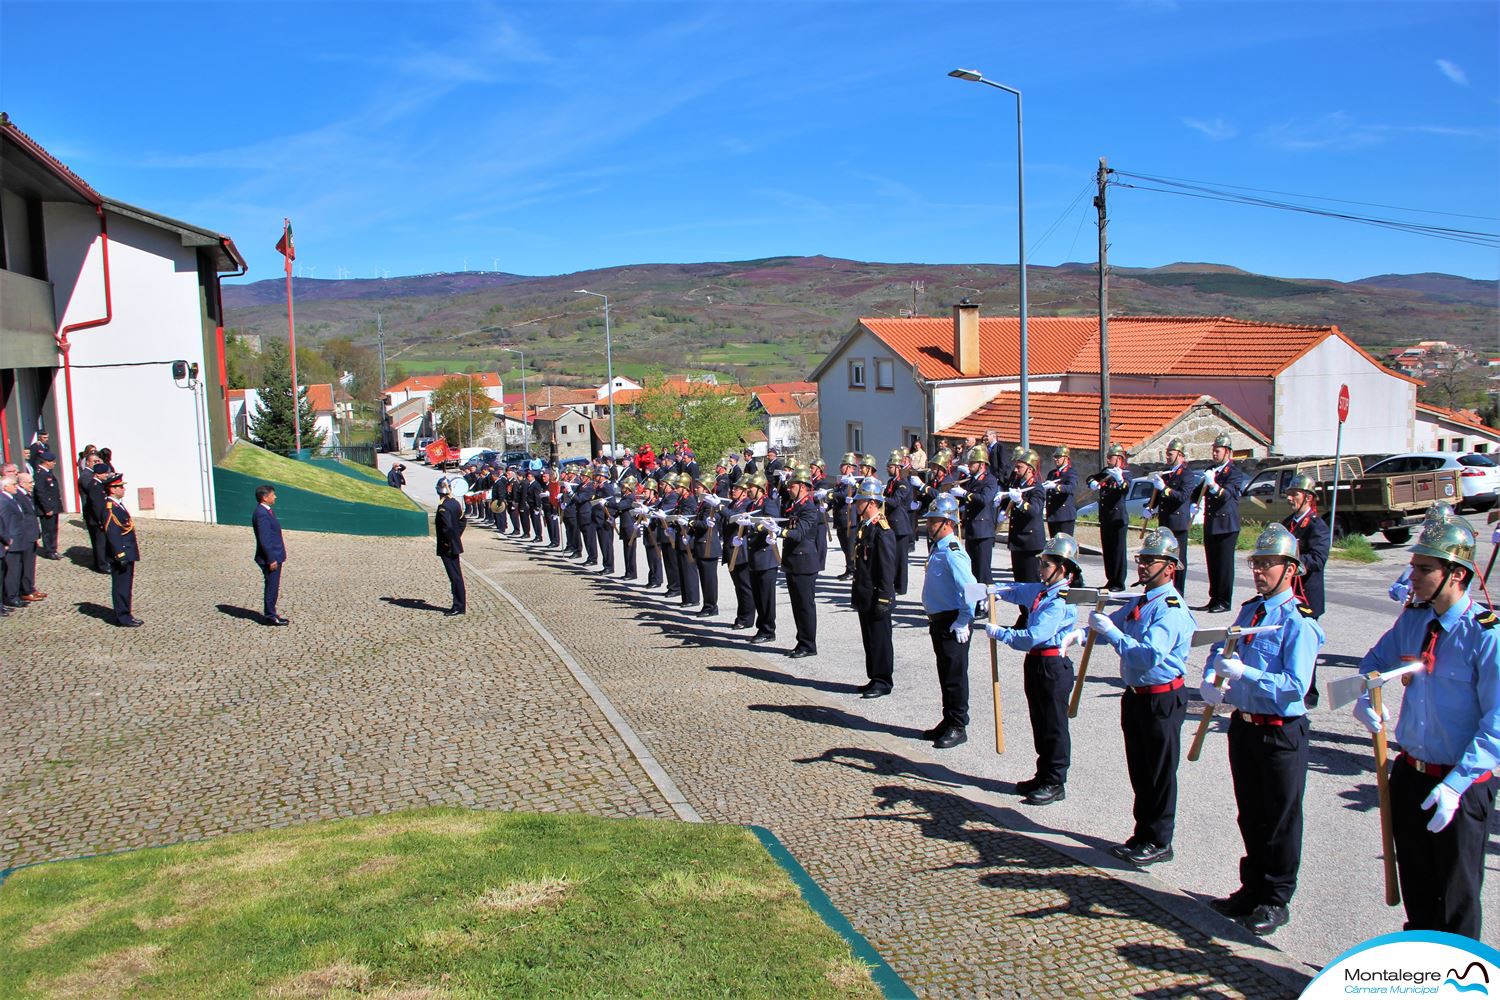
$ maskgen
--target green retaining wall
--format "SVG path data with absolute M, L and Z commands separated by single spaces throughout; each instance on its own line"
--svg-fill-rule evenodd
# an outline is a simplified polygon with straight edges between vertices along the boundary
M 429 517 L 425 511 L 392 508 L 343 500 L 293 487 L 271 482 L 276 488 L 276 514 L 284 529 L 363 535 L 399 536 L 425 536 L 429 534 Z M 255 491 L 265 480 L 215 466 L 213 471 L 218 523 L 249 526 L 256 505 Z

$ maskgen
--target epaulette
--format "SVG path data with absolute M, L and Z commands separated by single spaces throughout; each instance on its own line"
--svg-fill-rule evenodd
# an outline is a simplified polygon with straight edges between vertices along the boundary
M 1297 609 L 1302 615 L 1303 617 L 1310 618 L 1316 617 L 1315 616 L 1313 608 L 1307 604 L 1300 603 L 1296 605 Z
M 1242 607 L 1246 606 L 1262 599 L 1259 595 L 1255 595 L 1246 600 L 1242 602 Z
M 1065 586 L 1058 592 L 1057 597 L 1060 598 L 1066 598 L 1069 592 L 1069 588 Z
M 1169 607 L 1177 608 L 1182 606 L 1182 602 L 1179 596 L 1170 596 L 1165 599 L 1165 604 Z
M 1487 610 L 1475 616 L 1476 622 L 1486 629 L 1494 628 L 1500 619 L 1493 610 Z

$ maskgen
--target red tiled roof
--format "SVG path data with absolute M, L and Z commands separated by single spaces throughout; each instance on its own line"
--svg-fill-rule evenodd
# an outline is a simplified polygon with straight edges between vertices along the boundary
M 1061 445 L 1087 450 L 1097 449 L 1101 400 L 1098 394 L 1064 393 L 1032 393 L 1029 397 L 1030 440 L 1035 445 L 1049 447 Z M 1130 449 L 1148 440 L 1179 418 L 1184 412 L 1201 401 L 1213 402 L 1211 397 L 1188 395 L 1111 395 L 1111 419 L 1116 429 L 1111 440 Z M 953 425 L 937 433 L 944 437 L 982 437 L 987 430 L 996 430 L 1002 441 L 1019 441 L 1019 392 L 1001 392 L 998 396 Z
M 858 322 L 886 343 L 927 380 L 963 378 L 953 359 L 954 333 L 952 318 L 942 317 L 916 317 L 912 318 L 864 318 Z M 1083 317 L 1034 317 L 1028 319 L 1028 369 L 1033 374 L 1066 372 L 1080 345 L 1089 334 L 1098 332 L 1096 319 Z M 983 378 L 1019 375 L 1019 317 L 980 317 L 980 371 Z
M 226 395 L 228 400 L 235 401 L 242 401 L 245 399 L 246 389 L 228 389 Z
M 497 387 L 501 385 L 499 374 L 491 372 L 481 372 L 479 373 L 450 373 L 413 376 L 384 390 L 388 394 L 403 392 L 430 392 L 435 390 L 450 378 L 471 378 L 476 386 Z
M 333 395 L 331 383 L 309 384 L 301 387 L 306 390 L 308 402 L 315 413 L 325 413 L 333 411 Z
M 775 416 L 797 415 L 801 409 L 796 399 L 788 393 L 756 391 L 755 397 L 768 414 Z
M 814 382 L 799 381 L 794 382 L 770 383 L 751 387 L 749 391 L 755 394 L 759 394 L 768 392 L 789 394 L 808 393 L 816 394 L 819 386 Z
M 1451 422 L 1462 424 L 1488 430 L 1494 430 L 1485 424 L 1476 411 L 1468 409 L 1453 410 L 1419 402 L 1415 405 L 1417 410 L 1428 413 Z
M 571 407 L 562 405 L 549 408 L 537 409 L 533 411 L 533 420 L 553 422 L 566 417 L 581 415 Z

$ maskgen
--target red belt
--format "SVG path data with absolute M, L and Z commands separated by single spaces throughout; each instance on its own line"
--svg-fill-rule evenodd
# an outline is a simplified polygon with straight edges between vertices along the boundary
M 1417 759 L 1403 752 L 1397 759 L 1418 772 L 1440 781 L 1453 769 L 1453 765 L 1432 764 Z M 1478 784 L 1489 780 L 1493 772 L 1485 771 L 1482 776 L 1475 779 L 1473 783 Z
M 1257 725 L 1270 726 L 1282 726 L 1301 717 L 1286 717 L 1256 714 L 1237 710 L 1235 714 L 1243 721 Z
M 1028 655 L 1043 657 L 1060 657 L 1063 655 L 1060 647 L 1044 647 L 1040 648 L 1034 648 L 1029 651 Z
M 1171 681 L 1166 683 L 1142 687 L 1132 687 L 1128 689 L 1133 693 L 1139 695 L 1150 695 L 1166 693 L 1182 688 L 1185 682 L 1181 675 Z

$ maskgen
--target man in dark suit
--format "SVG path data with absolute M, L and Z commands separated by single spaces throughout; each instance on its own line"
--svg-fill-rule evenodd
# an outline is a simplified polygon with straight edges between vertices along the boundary
M 32 498 L 34 479 L 30 472 L 20 471 L 18 477 L 18 488 L 14 497 L 22 511 L 22 532 L 18 538 L 21 564 L 19 588 L 22 603 L 34 603 L 45 598 L 46 594 L 38 590 L 35 582 L 37 553 L 40 543 L 40 532 L 38 514 Z
M 1239 506 L 1240 498 L 1249 478 L 1232 464 L 1231 438 L 1222 432 L 1216 439 L 1212 451 L 1214 466 L 1205 471 L 1195 493 L 1195 503 L 1202 503 L 1204 512 L 1204 543 L 1209 589 L 1208 603 L 1196 609 L 1211 613 L 1225 613 L 1231 610 L 1236 545 L 1241 526 Z
M 96 476 L 105 494 L 103 505 L 103 529 L 112 583 L 111 594 L 116 623 L 119 627 L 138 627 L 144 623 L 133 615 L 133 582 L 135 565 L 139 560 L 139 551 L 133 518 L 122 502 L 126 484 L 123 475 L 115 473 L 101 473 Z
M 902 556 L 901 545 L 881 510 L 882 503 L 894 506 L 888 494 L 883 494 L 877 479 L 864 480 L 855 496 L 856 525 L 853 542 L 854 563 L 850 605 L 858 614 L 868 682 L 859 690 L 863 698 L 874 699 L 890 694 L 893 687 L 892 611 L 897 590 L 898 563 Z
M 62 509 L 60 486 L 55 474 L 56 458 L 42 459 L 37 472 L 32 497 L 38 516 L 43 558 L 54 560 L 62 559 L 58 549 L 58 530 Z
M 26 540 L 25 516 L 16 495 L 19 488 L 18 474 L 8 469 L 0 477 L 0 552 L 4 553 L 0 561 L 0 591 L 5 609 L 12 611 L 25 606 L 21 598 L 20 584 L 22 572 L 23 550 Z
M 264 624 L 271 626 L 289 626 L 289 620 L 279 615 L 277 608 L 281 570 L 287 556 L 280 524 L 273 510 L 276 499 L 275 488 L 267 483 L 256 487 L 257 505 L 252 516 L 252 526 L 256 544 L 254 560 L 263 573 L 263 604 Z
M 999 490 L 999 483 L 989 468 L 989 454 L 985 447 L 975 444 L 967 454 L 970 476 L 966 486 L 953 485 L 946 488 L 961 504 L 961 524 L 965 549 L 970 559 L 975 580 L 988 585 L 993 580 L 991 565 L 996 532 L 996 496 Z
M 94 571 L 103 574 L 110 573 L 109 551 L 105 536 L 106 494 L 103 479 L 105 474 L 90 468 L 80 472 L 78 482 L 82 500 L 82 513 L 90 538 Z
M 1112 591 L 1125 591 L 1128 551 L 1128 527 L 1129 517 L 1126 502 L 1129 486 L 1126 451 L 1120 444 L 1110 444 L 1106 456 L 1106 468 L 1087 480 L 1087 486 L 1096 491 L 1101 533 L 1101 541 L 1106 579 L 1105 589 Z
M 452 598 L 450 608 L 444 612 L 445 616 L 456 616 L 466 614 L 466 590 L 460 560 L 463 550 L 462 537 L 465 527 L 462 506 L 451 496 L 451 487 L 447 478 L 443 477 L 438 480 L 436 488 L 440 499 L 435 518 L 436 552 L 442 562 L 449 580 Z
M 43 460 L 49 458 L 55 461 L 56 456 L 49 445 L 49 433 L 44 429 L 37 432 L 36 439 L 28 450 L 28 462 L 34 473 L 39 470 Z

